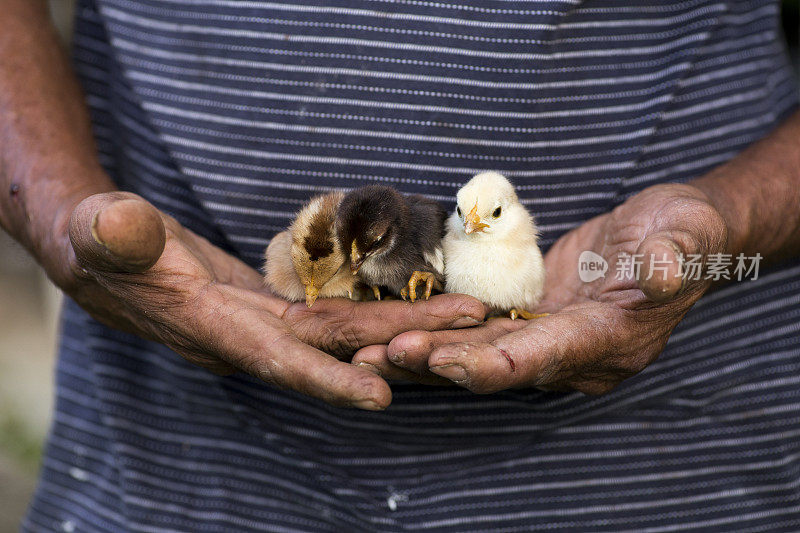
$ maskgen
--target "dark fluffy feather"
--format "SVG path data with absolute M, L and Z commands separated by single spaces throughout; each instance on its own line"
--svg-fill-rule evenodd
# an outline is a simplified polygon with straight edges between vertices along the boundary
M 313 215 L 308 227 L 308 232 L 303 241 L 303 245 L 309 256 L 310 261 L 315 261 L 320 258 L 328 257 L 334 250 L 334 234 L 333 225 L 335 222 L 335 214 L 337 206 L 335 200 L 329 200 L 326 198 L 323 204 L 323 208 Z
M 371 256 L 366 259 L 358 275 L 368 284 L 384 286 L 397 295 L 405 287 L 414 270 L 433 272 L 436 276 L 438 288 L 443 285 L 443 273 L 434 268 L 424 255 L 434 256 L 441 245 L 447 213 L 439 203 L 418 195 L 404 195 L 389 186 L 371 185 L 353 191 L 346 195 L 339 208 L 336 225 L 338 235 L 344 249 L 349 252 L 353 240 L 360 252 L 367 253 L 375 238 L 387 231 L 386 236 Z

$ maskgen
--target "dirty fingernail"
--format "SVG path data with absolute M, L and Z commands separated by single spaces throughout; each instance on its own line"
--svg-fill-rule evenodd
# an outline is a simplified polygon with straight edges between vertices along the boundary
M 379 368 L 376 366 L 370 363 L 364 362 L 359 362 L 356 366 L 360 368 L 364 369 L 375 374 L 379 376 L 381 376 L 381 372 Z
M 380 411 L 384 409 L 384 408 L 380 406 L 375 402 L 371 400 L 361 400 L 355 401 L 352 404 L 353 407 L 365 410 L 376 411 Z
M 458 365 L 444 365 L 442 366 L 430 367 L 430 370 L 440 376 L 455 382 L 460 382 L 467 379 L 467 373 L 465 369 Z
M 398 352 L 389 354 L 389 359 L 394 363 L 398 364 L 402 364 L 406 355 L 406 351 L 402 351 Z
M 481 322 L 471 317 L 462 317 L 452 322 L 451 327 L 455 328 L 459 328 L 472 327 L 481 324 Z

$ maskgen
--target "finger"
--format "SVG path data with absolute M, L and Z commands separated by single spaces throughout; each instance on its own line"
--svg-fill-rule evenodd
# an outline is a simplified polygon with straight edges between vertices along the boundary
M 377 344 L 387 344 L 400 333 L 411 330 L 436 330 L 471 327 L 482 323 L 485 313 L 483 304 L 474 298 L 465 295 L 447 294 L 436 296 L 427 301 L 407 302 L 396 300 L 392 301 L 356 302 L 345 301 L 341 299 L 318 300 L 311 309 L 303 305 L 294 305 L 288 309 L 284 317 L 299 337 L 331 353 L 348 355 L 365 346 Z
M 420 330 L 401 333 L 390 342 L 387 348 L 387 358 L 393 364 L 420 375 L 428 372 L 428 360 L 431 354 L 438 346 L 458 342 L 490 342 L 506 334 L 524 327 L 526 321 L 522 320 L 515 321 L 504 319 L 492 319 L 480 326 L 463 330 L 447 330 L 430 332 Z
M 77 206 L 72 214 L 69 226 L 69 236 L 78 262 L 81 267 L 91 270 L 138 273 L 146 270 L 156 263 L 163 252 L 166 240 L 166 233 L 161 214 L 150 204 L 135 194 L 120 192 L 110 192 L 91 196 L 85 199 Z
M 364 369 L 338 360 L 298 340 L 278 318 L 256 307 L 239 307 L 231 309 L 229 302 L 238 300 L 238 294 L 246 291 L 230 287 L 220 287 L 215 291 L 210 291 L 204 295 L 203 306 L 207 311 L 200 316 L 201 324 L 194 324 L 191 333 L 196 336 L 198 330 L 203 332 L 208 352 L 266 382 L 320 399 L 333 405 L 354 407 L 371 410 L 385 409 L 391 403 L 391 391 L 387 383 L 378 376 Z
M 367 410 L 383 410 L 391 403 L 392 394 L 389 385 L 379 376 L 365 369 L 336 359 L 301 342 L 290 334 L 282 334 L 270 341 L 262 359 L 250 367 L 250 373 L 263 380 L 322 400 L 333 405 L 359 408 Z
M 650 300 L 656 302 L 665 302 L 671 300 L 679 293 L 683 286 L 683 266 L 680 257 L 683 253 L 675 242 L 665 233 L 657 233 L 647 237 L 639 246 L 636 253 L 642 258 L 642 263 L 638 273 L 637 282 L 639 287 Z
M 361 349 L 354 356 L 352 360 L 352 364 L 381 376 L 383 379 L 391 381 L 405 381 L 414 382 L 427 385 L 446 386 L 452 386 L 453 383 L 426 370 L 424 372 L 418 373 L 403 369 L 391 363 L 387 357 L 387 347 L 384 345 L 373 345 Z
M 568 310 L 527 322 L 524 328 L 501 337 L 491 342 L 461 342 L 445 345 L 435 349 L 429 360 L 429 367 L 431 371 L 477 393 L 489 393 L 510 388 L 540 386 L 562 381 L 576 361 L 599 359 L 603 354 L 612 352 L 615 348 L 614 330 L 606 321 L 601 308 L 593 306 L 585 308 Z

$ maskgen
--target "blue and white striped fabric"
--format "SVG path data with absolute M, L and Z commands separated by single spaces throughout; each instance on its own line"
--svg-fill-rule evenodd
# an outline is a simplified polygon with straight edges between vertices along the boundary
M 695 0 L 664 2 L 637 0 L 305 0 L 301 2 L 226 0 L 81 0 L 74 54 L 93 114 L 101 160 L 120 186 L 142 195 L 195 231 L 256 267 L 271 236 L 286 226 L 299 206 L 316 192 L 377 182 L 432 196 L 452 206 L 456 189 L 478 170 L 496 169 L 510 176 L 541 225 L 545 249 L 564 233 L 653 183 L 689 180 L 724 162 L 767 133 L 796 107 L 796 93 L 778 25 L 779 1 Z M 393 405 L 384 413 L 342 410 L 241 377 L 220 378 L 189 364 L 162 347 L 102 327 L 71 303 L 66 309 L 57 378 L 57 405 L 38 489 L 23 531 L 244 531 L 306 532 L 496 531 L 799 531 L 800 522 L 800 263 L 796 261 L 708 295 L 682 322 L 659 361 L 602 398 L 521 389 L 482 397 L 457 389 L 395 385 Z

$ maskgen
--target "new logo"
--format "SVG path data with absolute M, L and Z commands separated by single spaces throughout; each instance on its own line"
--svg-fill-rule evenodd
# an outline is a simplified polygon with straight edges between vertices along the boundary
M 591 251 L 583 251 L 579 257 L 578 266 L 578 273 L 581 281 L 588 283 L 604 277 L 609 267 L 607 261 L 601 256 Z

